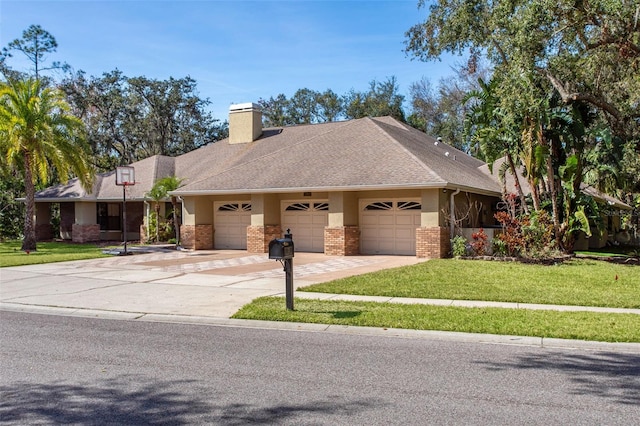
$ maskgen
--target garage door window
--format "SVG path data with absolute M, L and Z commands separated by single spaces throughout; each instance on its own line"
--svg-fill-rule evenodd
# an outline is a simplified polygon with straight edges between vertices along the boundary
M 285 211 L 328 211 L 329 209 L 328 203 L 325 202 L 321 203 L 297 203 L 289 204 L 285 209 Z
M 421 210 L 421 203 L 413 201 L 398 201 L 397 206 L 398 210 Z
M 379 201 L 381 202 L 377 202 L 371 203 L 365 206 L 364 210 L 369 211 L 377 211 L 392 210 L 393 208 L 393 202 L 391 201 Z
M 378 202 L 374 202 L 366 205 L 364 209 L 366 211 L 387 211 L 394 210 L 394 202 L 390 201 L 380 201 Z M 397 201 L 395 207 L 396 210 L 421 210 L 421 203 L 414 201 Z
M 230 203 L 219 206 L 218 211 L 225 212 L 250 212 L 251 210 L 251 204 L 245 203 Z

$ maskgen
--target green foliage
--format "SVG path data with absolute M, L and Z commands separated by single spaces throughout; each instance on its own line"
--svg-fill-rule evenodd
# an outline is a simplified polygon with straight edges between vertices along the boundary
M 77 176 L 85 188 L 90 191 L 94 176 L 93 171 L 89 164 L 85 140 L 84 126 L 80 120 L 70 114 L 68 106 L 61 91 L 43 87 L 39 80 L 27 79 L 0 84 L 0 153 L 5 162 L 4 171 L 13 171 L 24 178 L 26 204 L 23 249 L 32 251 L 36 249 L 35 229 L 33 219 L 35 212 L 35 187 L 38 182 L 48 182 L 49 177 L 54 173 L 60 180 L 64 181 L 73 175 Z
M 513 176 L 514 166 L 522 165 L 530 189 L 534 210 L 539 211 L 543 203 L 551 202 L 557 243 L 570 252 L 576 231 L 585 218 L 581 211 L 581 185 L 584 179 L 601 188 L 628 199 L 630 192 L 638 191 L 639 174 L 636 166 L 640 160 L 640 125 L 640 84 L 638 63 L 640 31 L 637 6 L 634 2 L 603 0 L 580 2 L 569 0 L 538 0 L 507 2 L 483 0 L 439 1 L 430 2 L 428 17 L 408 30 L 406 51 L 422 60 L 433 60 L 445 53 L 469 53 L 472 59 L 485 55 L 494 67 L 491 80 L 470 96 L 471 106 L 466 127 L 473 146 L 478 146 L 480 154 L 487 162 L 506 154 Z M 420 1 L 421 8 L 428 2 Z
M 452 252 L 452 256 L 458 258 L 466 255 L 467 251 L 467 239 L 460 235 L 456 235 L 451 241 Z
M 168 197 L 170 192 L 178 189 L 181 184 L 182 180 L 174 176 L 167 176 L 156 181 L 151 189 L 145 196 L 151 199 L 154 204 L 154 213 L 150 219 L 149 228 L 149 237 L 152 238 L 155 236 L 155 241 L 165 241 L 170 238 L 170 234 L 174 233 L 176 241 L 179 243 L 179 219 L 176 213 L 178 212 L 176 198 L 172 196 L 171 199 L 173 209 L 172 216 L 172 224 L 167 221 L 160 218 L 160 202 Z
M 494 256 L 507 256 L 508 254 L 508 248 L 506 242 L 501 239 L 496 237 L 492 241 L 492 249 Z
M 15 174 L 7 172 L 0 179 L 0 241 L 22 238 L 23 225 L 22 223 L 25 208 L 24 203 L 15 199 L 24 195 L 24 181 Z
M 224 138 L 228 135 L 227 122 L 220 124 L 206 109 L 210 102 L 198 96 L 196 82 L 189 77 L 178 79 L 158 80 L 141 77 L 128 78 L 116 69 L 99 77 L 88 77 L 81 71 L 63 81 L 61 87 L 66 94 L 77 116 L 81 118 L 88 130 L 88 140 L 92 150 L 96 167 L 101 170 L 110 170 L 119 165 L 125 165 L 157 154 L 171 156 L 179 155 Z
M 283 94 L 267 99 L 260 99 L 258 103 L 262 109 L 264 126 L 271 127 L 328 122 L 346 118 L 348 119 L 368 117 L 391 116 L 401 121 L 406 121 L 402 107 L 404 97 L 399 94 L 399 88 L 395 77 L 391 77 L 382 82 L 372 81 L 368 91 L 362 92 L 352 90 L 343 96 L 339 96 L 328 88 L 325 92 L 318 92 L 306 88 L 300 89 L 289 99 Z
M 409 88 L 409 96 L 412 113 L 407 118 L 407 122 L 413 127 L 421 130 L 430 135 L 441 138 L 444 142 L 461 150 L 470 153 L 475 156 L 479 155 L 477 144 L 473 144 L 466 136 L 464 126 L 465 118 L 469 112 L 470 106 L 465 100 L 468 92 L 480 89 L 477 82 L 488 74 L 487 68 L 479 66 L 477 62 L 472 60 L 466 66 L 455 68 L 455 75 L 439 81 L 437 86 L 432 85 L 431 81 L 425 77 L 418 81 L 411 84 Z

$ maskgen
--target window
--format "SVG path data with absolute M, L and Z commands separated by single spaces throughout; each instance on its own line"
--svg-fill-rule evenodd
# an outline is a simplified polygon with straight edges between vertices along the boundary
M 329 204 L 326 202 L 318 202 L 314 203 L 302 202 L 300 203 L 293 203 L 288 205 L 285 209 L 285 211 L 303 211 L 307 212 L 318 211 L 329 211 Z
M 393 208 L 393 202 L 391 201 L 383 201 L 379 202 L 375 202 L 367 205 L 364 210 L 370 211 L 373 210 L 392 210 Z
M 97 222 L 100 226 L 100 230 L 107 231 L 121 231 L 121 203 L 97 203 Z
M 225 212 L 250 212 L 251 210 L 251 204 L 249 203 L 227 203 L 229 204 L 220 205 L 222 206 L 218 207 L 218 211 Z

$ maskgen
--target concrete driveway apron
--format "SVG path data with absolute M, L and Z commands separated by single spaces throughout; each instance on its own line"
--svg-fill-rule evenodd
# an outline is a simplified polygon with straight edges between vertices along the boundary
M 261 296 L 285 295 L 285 275 L 280 262 L 269 260 L 267 254 L 252 254 L 238 250 L 188 251 L 161 250 L 157 252 L 70 262 L 0 268 L 0 303 L 4 306 L 15 308 L 22 306 L 67 308 L 73 310 L 122 312 L 145 314 L 161 314 L 228 318 L 242 306 Z M 329 280 L 394 267 L 418 263 L 423 260 L 408 256 L 360 256 L 338 257 L 315 253 L 296 253 L 294 260 L 294 287 L 298 287 Z

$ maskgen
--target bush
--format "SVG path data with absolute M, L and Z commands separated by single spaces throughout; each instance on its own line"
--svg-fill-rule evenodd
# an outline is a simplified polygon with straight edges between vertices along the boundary
M 481 256 L 485 255 L 488 244 L 488 237 L 483 228 L 480 228 L 478 232 L 472 234 L 473 243 L 471 241 L 471 246 L 474 256 Z
M 493 254 L 496 256 L 507 256 L 508 252 L 508 249 L 506 243 L 501 239 L 497 237 L 492 240 L 492 244 Z
M 453 257 L 459 257 L 467 255 L 467 246 L 466 248 L 467 240 L 463 236 L 457 235 L 451 240 L 452 254 Z

